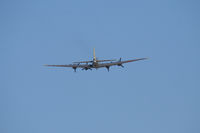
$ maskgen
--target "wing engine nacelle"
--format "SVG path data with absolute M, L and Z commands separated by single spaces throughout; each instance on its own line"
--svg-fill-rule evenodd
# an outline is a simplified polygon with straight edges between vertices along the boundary
M 106 66 L 106 67 L 109 73 L 110 66 Z
M 121 64 L 118 64 L 119 67 L 120 65 L 123 69 L 125 67 Z
M 73 71 L 76 72 L 77 67 L 71 67 L 75 70 Z
M 119 67 L 120 65 L 123 69 L 125 67 L 121 64 L 118 64 Z M 121 58 L 120 58 L 118 62 L 121 62 Z

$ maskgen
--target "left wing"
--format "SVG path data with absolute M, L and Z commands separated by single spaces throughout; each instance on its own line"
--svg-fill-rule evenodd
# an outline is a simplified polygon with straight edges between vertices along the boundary
M 45 65 L 43 66 L 54 67 L 70 67 L 74 69 L 74 71 L 75 73 L 77 68 L 82 68 L 82 70 L 86 70 L 90 69 L 91 71 L 91 66 L 87 64 L 81 65 L 83 64 L 70 64 L 68 65 Z
M 100 67 L 107 67 L 108 69 L 108 67 L 116 65 L 124 67 L 123 66 L 122 64 L 136 61 L 148 59 L 146 58 L 142 58 L 131 60 L 121 61 L 121 57 L 120 60 L 118 62 L 104 63 L 97 65 Z
M 45 65 L 43 66 L 54 67 L 73 67 L 71 68 L 76 67 L 83 67 L 83 65 L 71 64 L 67 65 Z

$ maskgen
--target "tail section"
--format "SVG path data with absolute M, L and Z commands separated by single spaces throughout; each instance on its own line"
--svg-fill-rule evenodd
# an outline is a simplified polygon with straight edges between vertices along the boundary
M 93 61 L 96 62 L 95 49 L 94 47 L 93 52 Z

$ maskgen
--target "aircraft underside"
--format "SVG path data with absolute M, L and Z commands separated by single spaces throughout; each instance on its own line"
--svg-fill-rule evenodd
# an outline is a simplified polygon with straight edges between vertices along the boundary
M 137 59 L 129 60 L 122 61 L 121 58 L 117 61 L 115 60 L 98 60 L 95 55 L 95 48 L 93 51 L 93 60 L 89 61 L 86 61 L 74 62 L 74 64 L 64 65 L 46 65 L 44 66 L 55 67 L 70 67 L 74 69 L 74 71 L 75 73 L 77 68 L 81 68 L 83 70 L 89 70 L 101 68 L 105 67 L 109 72 L 110 67 L 113 66 L 118 66 L 125 67 L 122 64 L 136 61 L 148 59 L 146 58 L 141 58 Z

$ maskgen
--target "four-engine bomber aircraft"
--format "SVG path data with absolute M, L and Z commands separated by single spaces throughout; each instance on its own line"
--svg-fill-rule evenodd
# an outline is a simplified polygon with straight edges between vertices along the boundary
M 75 73 L 77 68 L 82 68 L 82 70 L 92 70 L 94 68 L 96 69 L 105 67 L 109 71 L 110 66 L 114 66 L 115 65 L 119 66 L 124 67 L 122 64 L 136 61 L 148 59 L 146 58 L 142 58 L 130 60 L 122 61 L 121 58 L 117 61 L 115 60 L 98 60 L 95 55 L 95 49 L 93 49 L 93 60 L 89 61 L 83 61 L 77 62 L 73 62 L 73 64 L 65 65 L 46 65 L 44 66 L 55 67 L 70 67 L 74 69 L 74 71 Z M 100 63 L 100 62 L 104 62 L 105 63 Z

